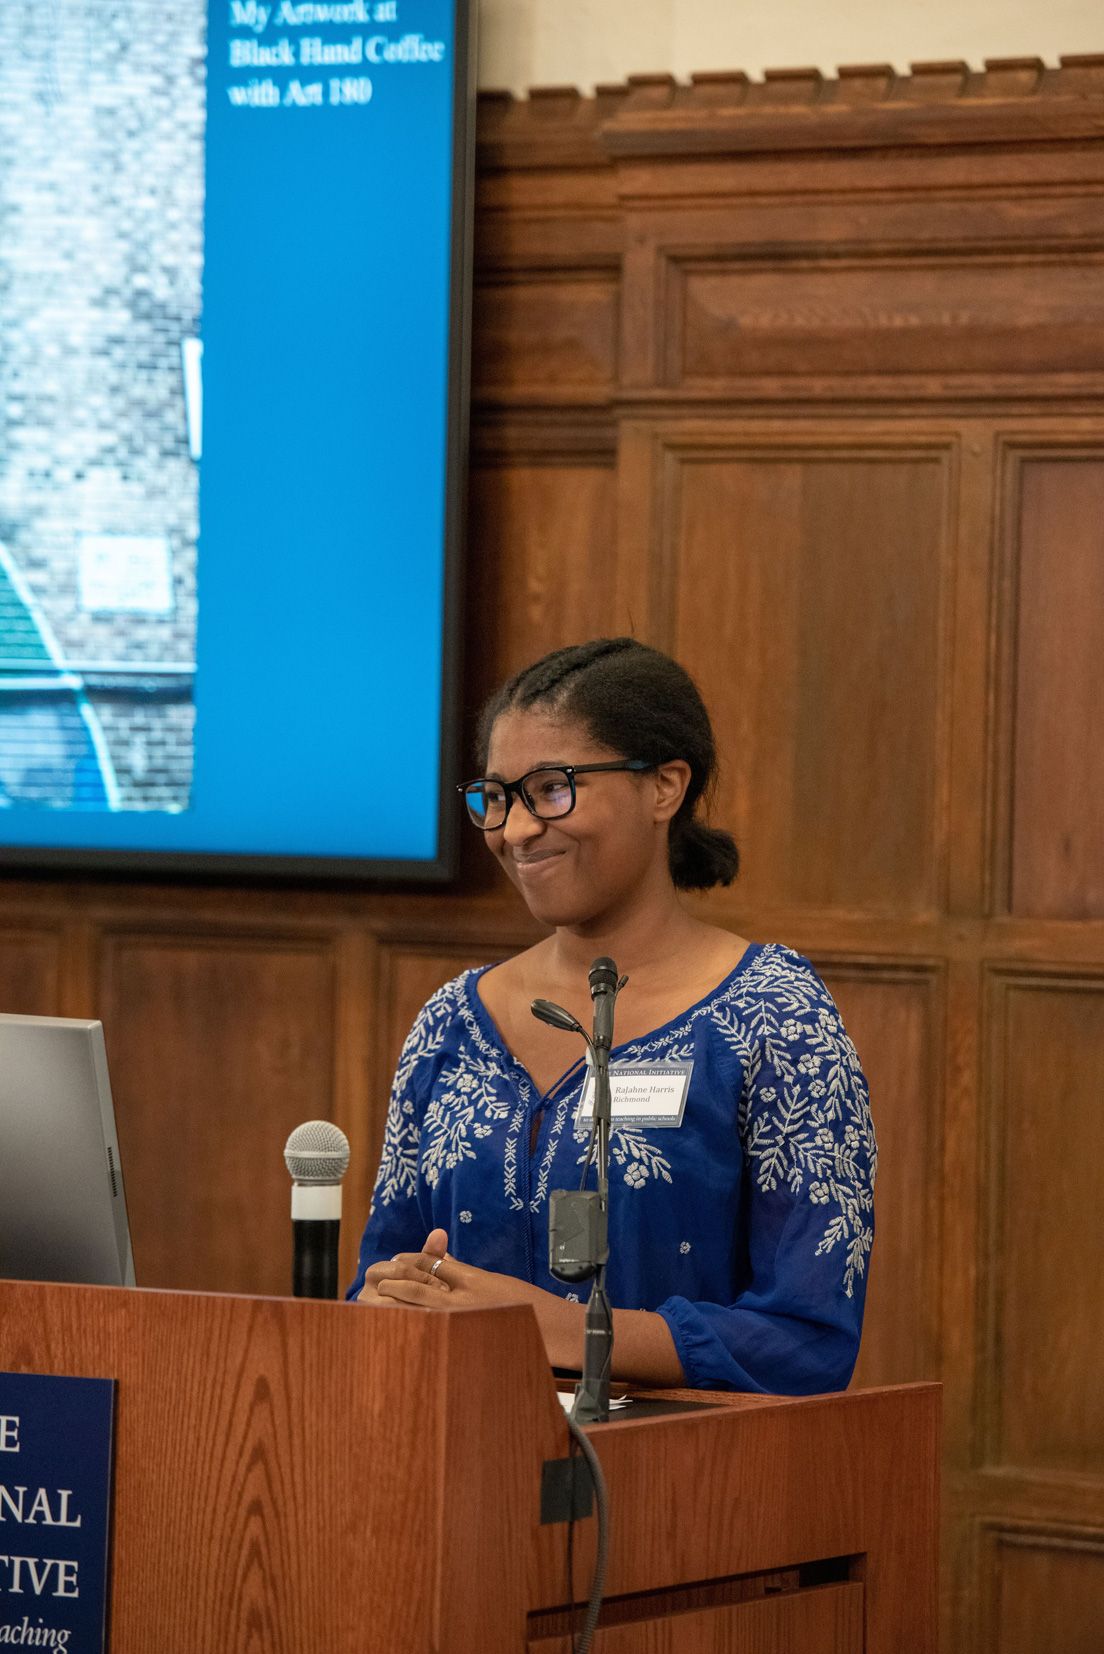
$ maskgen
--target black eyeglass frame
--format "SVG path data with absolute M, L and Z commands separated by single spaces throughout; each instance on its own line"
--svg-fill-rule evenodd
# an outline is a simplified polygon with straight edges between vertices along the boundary
M 502 830 L 508 819 L 514 797 L 518 798 L 531 815 L 537 820 L 560 820 L 573 812 L 577 801 L 575 776 L 580 774 L 615 771 L 643 772 L 655 768 L 655 764 L 648 761 L 627 759 L 602 763 L 578 765 L 545 764 L 535 768 L 513 782 L 505 782 L 492 777 L 481 777 L 457 787 L 457 791 L 466 799 L 469 791 L 488 782 L 502 787 L 506 796 L 506 806 L 502 821 L 495 826 L 482 826 L 474 820 L 469 806 L 468 815 L 476 829 L 483 832 Z M 571 800 L 567 809 L 554 816 L 540 816 L 525 788 L 525 783 L 534 775 L 551 772 L 566 775 L 570 786 Z

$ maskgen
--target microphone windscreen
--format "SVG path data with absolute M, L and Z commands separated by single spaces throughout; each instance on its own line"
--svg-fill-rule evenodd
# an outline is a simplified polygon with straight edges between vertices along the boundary
M 340 1183 L 347 1169 L 350 1158 L 350 1147 L 344 1132 L 331 1121 L 313 1120 L 301 1124 L 290 1135 L 285 1146 L 284 1156 L 288 1171 L 296 1183 L 331 1184 Z
M 592 998 L 599 993 L 614 993 L 617 987 L 618 979 L 617 967 L 612 959 L 602 956 L 594 961 L 589 973 L 589 981 Z

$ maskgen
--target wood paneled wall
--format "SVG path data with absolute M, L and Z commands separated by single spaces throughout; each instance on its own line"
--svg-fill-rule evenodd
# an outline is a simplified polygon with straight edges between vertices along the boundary
M 671 649 L 696 673 L 716 714 L 724 770 L 715 813 L 738 833 L 745 871 L 702 909 L 757 939 L 782 939 L 814 957 L 838 999 L 868 1071 L 882 1154 L 867 1330 L 856 1383 L 942 1377 L 946 1386 L 946 1647 L 955 1654 L 1099 1654 L 1104 1621 L 1104 673 L 1104 57 L 1033 63 L 919 65 L 904 79 L 878 66 L 817 75 L 642 77 L 586 100 L 564 90 L 482 99 L 466 697 L 468 714 L 499 676 L 548 648 L 616 628 Z M 281 1143 L 299 1118 L 330 1114 L 352 1138 L 345 1269 L 364 1219 L 396 1048 L 425 996 L 464 965 L 501 957 L 535 932 L 471 845 L 459 886 L 448 895 L 11 880 L 0 889 L 0 1005 L 105 1019 L 140 1279 L 150 1284 L 280 1292 L 291 1262 Z

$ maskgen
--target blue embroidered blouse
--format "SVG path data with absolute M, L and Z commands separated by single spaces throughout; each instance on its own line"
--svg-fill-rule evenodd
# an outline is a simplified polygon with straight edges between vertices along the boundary
M 657 1311 L 668 1323 L 687 1382 L 694 1387 L 802 1395 L 845 1388 L 859 1347 L 872 1220 L 876 1149 L 865 1082 L 856 1053 L 824 984 L 807 960 L 779 944 L 750 946 L 736 969 L 712 994 L 642 1040 L 614 1047 L 613 1063 L 693 1063 L 682 1123 L 679 1127 L 615 1128 L 611 1132 L 608 1290 L 614 1307 Z M 453 1256 L 477 1266 L 515 1276 L 573 1301 L 579 1298 L 548 1271 L 548 1191 L 578 1186 L 589 1128 L 577 1121 L 585 1065 L 545 1098 L 504 1045 L 476 989 L 482 971 L 472 970 L 450 982 L 427 1001 L 404 1045 L 392 1092 L 381 1164 L 350 1298 L 359 1293 L 367 1266 L 403 1251 L 418 1251 L 431 1227 L 445 1227 Z M 540 1126 L 530 1155 L 533 1118 Z

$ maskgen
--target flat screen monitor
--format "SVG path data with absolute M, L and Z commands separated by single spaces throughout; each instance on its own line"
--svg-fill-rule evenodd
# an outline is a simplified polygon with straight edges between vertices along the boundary
M 100 1022 L 0 1014 L 0 1278 L 133 1286 L 135 1282 L 120 1161 L 102 1026 Z
M 0 864 L 442 880 L 451 874 L 461 499 L 465 458 L 471 202 L 472 46 L 465 0 L 178 0 L 171 6 L 0 7 L 0 99 L 6 136 L 0 166 L 0 347 L 5 365 L 4 431 L 0 449 Z

